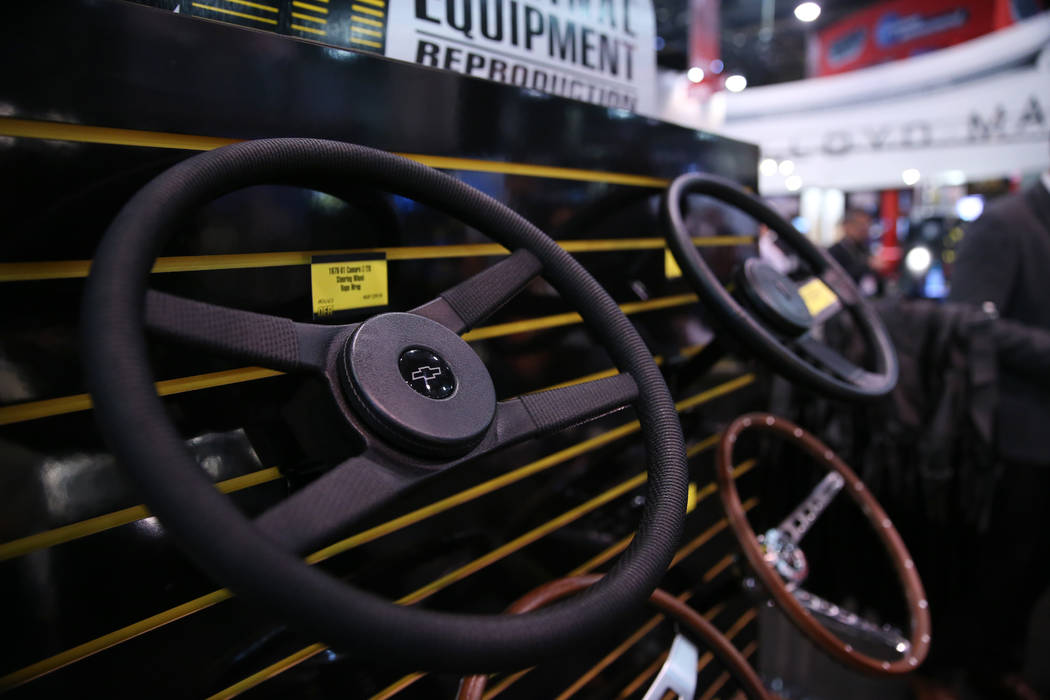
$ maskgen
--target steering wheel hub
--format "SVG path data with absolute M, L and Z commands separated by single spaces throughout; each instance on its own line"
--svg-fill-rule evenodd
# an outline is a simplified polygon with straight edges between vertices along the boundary
M 439 400 L 447 398 L 453 394 L 457 386 L 455 377 L 447 363 L 435 352 L 425 347 L 412 347 L 402 353 L 398 364 L 403 379 L 415 390 L 422 395 L 432 399 Z
M 774 568 L 784 581 L 790 584 L 801 584 L 808 575 L 808 563 L 802 549 L 792 542 L 788 536 L 777 528 L 773 528 L 757 538 L 763 550 L 765 561 Z
M 496 408 L 496 395 L 491 378 L 481 359 L 463 339 L 440 323 L 412 313 L 386 313 L 363 322 L 343 345 L 339 364 L 340 376 L 346 397 L 357 414 L 383 436 L 424 455 L 445 456 L 465 453 L 477 444 L 493 420 Z
M 750 258 L 745 263 L 741 271 L 741 288 L 750 304 L 769 324 L 782 331 L 794 335 L 800 335 L 811 328 L 813 319 L 794 281 L 778 271 L 768 263 L 758 258 Z

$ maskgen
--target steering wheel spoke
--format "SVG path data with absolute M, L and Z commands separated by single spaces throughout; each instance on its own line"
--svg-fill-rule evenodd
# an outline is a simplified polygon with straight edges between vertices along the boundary
M 778 528 L 782 533 L 786 534 L 793 544 L 797 545 L 827 507 L 841 490 L 845 482 L 843 477 L 837 471 L 830 471 L 816 486 L 802 503 L 779 524 Z
M 472 328 L 490 316 L 516 295 L 542 271 L 542 263 L 528 250 L 518 249 L 507 258 L 440 294 L 438 298 L 414 309 L 410 312 L 441 323 L 456 333 L 462 333 Z
M 888 624 L 879 624 L 856 614 L 803 588 L 795 588 L 792 593 L 806 611 L 812 615 L 824 626 L 830 629 L 839 637 L 860 638 L 868 640 L 874 651 L 884 652 L 887 657 L 908 655 L 912 647 L 910 640 L 899 630 Z
M 146 299 L 146 325 L 151 330 L 173 339 L 272 368 L 291 371 L 324 371 L 329 347 L 336 337 L 354 326 L 299 323 L 286 318 L 250 312 L 188 299 L 150 289 Z
M 495 417 L 487 435 L 471 455 L 473 457 L 500 449 L 523 440 L 587 422 L 621 409 L 632 403 L 638 397 L 638 388 L 631 374 L 622 373 L 610 377 L 529 394 L 498 402 Z
M 793 339 L 792 344 L 800 352 L 821 365 L 834 375 L 851 384 L 863 389 L 872 389 L 880 387 L 884 382 L 881 377 L 858 366 L 847 359 L 840 353 L 814 337 L 810 332 Z
M 856 286 L 844 271 L 840 267 L 828 265 L 818 275 L 819 279 L 832 290 L 844 305 L 851 306 L 855 306 L 860 302 L 861 298 Z
M 436 472 L 394 464 L 374 451 L 367 450 L 360 455 L 347 459 L 256 517 L 254 523 L 261 532 L 288 551 L 302 554 L 335 538 L 355 522 L 376 508 L 388 502 L 417 482 Z

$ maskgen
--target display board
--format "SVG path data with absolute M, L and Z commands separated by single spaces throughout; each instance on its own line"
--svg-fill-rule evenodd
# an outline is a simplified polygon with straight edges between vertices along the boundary
M 651 0 L 391 0 L 262 0 L 255 2 L 240 0 L 137 0 L 145 4 L 203 18 L 298 37 L 440 69 L 612 108 L 653 115 L 656 102 L 655 20 Z
M 330 693 L 343 697 L 451 697 L 459 677 L 355 660 L 240 598 L 203 574 L 180 550 L 126 481 L 99 434 L 83 375 L 79 317 L 83 286 L 97 243 L 122 204 L 151 177 L 194 154 L 243 139 L 280 136 L 324 137 L 392 150 L 448 172 L 514 208 L 556 238 L 608 289 L 669 373 L 688 442 L 693 499 L 680 549 L 665 585 L 706 615 L 753 660 L 756 651 L 753 600 L 741 594 L 727 524 L 712 494 L 712 449 L 724 420 L 758 403 L 760 383 L 750 367 L 732 360 L 689 380 L 673 373 L 712 337 L 685 282 L 664 277 L 664 241 L 654 202 L 670 178 L 687 169 L 710 170 L 754 187 L 758 150 L 750 145 L 592 105 L 269 32 L 259 32 L 126 2 L 67 2 L 59 15 L 46 2 L 27 7 L 0 27 L 0 56 L 11 71 L 0 86 L 0 155 L 7 178 L 0 199 L 9 218 L 0 250 L 0 359 L 0 455 L 4 464 L 0 500 L 0 577 L 8 644 L 0 668 L 0 688 L 18 697 L 95 694 L 226 698 L 250 691 L 288 697 Z M 600 572 L 629 544 L 646 478 L 637 422 L 629 410 L 512 449 L 466 473 L 455 472 L 377 513 L 345 538 L 311 555 L 310 562 L 401 604 L 495 613 L 539 583 L 573 572 Z M 161 254 L 148 283 L 157 290 L 304 321 L 328 312 L 372 314 L 366 303 L 407 310 L 503 258 L 507 252 L 480 232 L 409 200 L 334 181 L 311 188 L 255 187 L 220 198 L 186 222 Z M 203 471 L 247 513 L 256 513 L 309 479 L 346 445 L 315 405 L 313 383 L 155 339 L 150 345 L 157 390 Z M 500 399 L 615 371 L 578 317 L 547 285 L 538 281 L 465 339 L 485 361 Z M 500 676 L 508 697 L 608 697 L 610 687 L 639 694 L 671 630 L 643 612 L 609 646 L 531 673 Z M 747 228 L 711 240 L 706 250 L 719 261 L 735 260 L 737 244 L 752 242 Z M 737 468 L 747 508 L 756 507 L 754 462 Z M 711 663 L 700 682 L 710 687 L 722 671 Z M 387 282 L 384 296 L 378 295 L 380 260 Z

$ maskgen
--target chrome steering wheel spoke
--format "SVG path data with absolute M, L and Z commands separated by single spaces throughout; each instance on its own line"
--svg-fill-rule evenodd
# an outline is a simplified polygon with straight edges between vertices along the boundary
M 794 545 L 798 545 L 804 536 L 843 487 L 845 482 L 842 476 L 837 472 L 831 471 L 818 483 L 804 501 L 778 525 L 777 529 L 785 535 Z

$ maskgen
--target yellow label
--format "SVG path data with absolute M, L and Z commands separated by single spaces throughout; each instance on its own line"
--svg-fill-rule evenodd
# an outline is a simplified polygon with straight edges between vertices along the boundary
M 798 290 L 811 315 L 815 316 L 833 304 L 837 299 L 836 295 L 819 278 L 813 278 L 798 288 Z
M 314 315 L 318 317 L 330 316 L 336 312 L 352 309 L 387 305 L 388 299 L 387 260 L 383 259 L 368 259 L 366 260 L 343 260 L 327 262 L 315 262 L 311 264 L 312 301 Z
M 664 264 L 665 278 L 668 279 L 674 279 L 682 276 L 682 271 L 669 248 L 665 248 Z

